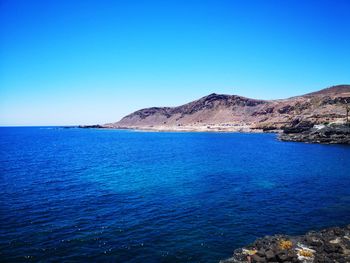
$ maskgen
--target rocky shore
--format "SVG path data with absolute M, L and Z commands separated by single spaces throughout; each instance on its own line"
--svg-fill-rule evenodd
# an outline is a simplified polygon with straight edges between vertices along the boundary
M 318 125 L 311 126 L 302 122 L 301 124 L 293 127 L 285 128 L 281 134 L 279 135 L 279 139 L 283 141 L 287 141 L 304 142 L 313 143 L 336 144 L 350 144 L 350 125 L 342 124 Z
M 292 263 L 296 262 L 311 263 L 350 263 L 350 225 L 344 228 L 336 227 L 330 228 L 316 232 L 312 231 L 300 236 L 292 236 L 282 235 L 268 236 L 258 239 L 253 243 L 243 248 L 236 249 L 232 257 L 228 259 L 219 261 L 222 263 L 262 263 L 273 262 Z
M 78 128 L 93 129 L 99 129 L 106 128 L 106 127 L 102 125 L 97 124 L 95 125 L 79 125 Z

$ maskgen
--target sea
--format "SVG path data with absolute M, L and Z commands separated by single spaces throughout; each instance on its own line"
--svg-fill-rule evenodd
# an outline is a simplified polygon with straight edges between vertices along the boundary
M 350 223 L 350 147 L 345 145 L 328 145 L 285 142 L 278 141 L 276 134 L 262 134 L 194 132 L 150 132 L 119 130 L 48 127 L 1 127 L 0 135 L 0 262 L 200 262 L 215 262 L 230 257 L 234 250 L 266 235 L 281 234 L 296 235 L 333 226 L 344 226 Z

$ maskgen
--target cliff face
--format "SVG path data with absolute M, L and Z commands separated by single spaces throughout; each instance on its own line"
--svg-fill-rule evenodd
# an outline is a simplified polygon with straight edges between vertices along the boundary
M 177 107 L 157 107 L 142 109 L 124 117 L 118 122 L 104 125 L 104 127 L 115 128 L 130 128 L 162 130 L 245 130 L 253 131 L 256 130 L 270 130 L 288 127 L 300 122 L 309 122 L 311 125 L 330 122 L 344 122 L 346 117 L 346 104 L 350 104 L 350 85 L 339 85 L 304 95 L 280 100 L 262 100 L 252 99 L 234 95 L 227 95 L 211 94 L 200 99 Z

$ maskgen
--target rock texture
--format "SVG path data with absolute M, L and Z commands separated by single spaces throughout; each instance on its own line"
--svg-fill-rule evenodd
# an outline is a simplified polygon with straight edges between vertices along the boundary
M 220 261 L 220 263 L 255 263 L 278 262 L 293 263 L 291 262 L 318 263 L 346 263 L 350 262 L 350 224 L 346 227 L 342 228 L 336 227 L 323 230 L 318 232 L 312 231 L 304 235 L 298 236 L 277 235 L 273 236 L 267 236 L 257 240 L 252 244 L 246 247 L 235 250 L 233 256 L 229 259 Z
M 343 125 L 345 124 L 339 125 L 335 124 L 327 125 L 316 125 L 312 127 L 308 127 L 308 124 L 303 124 L 300 126 L 297 125 L 293 127 L 289 127 L 285 128 L 282 134 L 280 134 L 279 139 L 283 141 L 290 141 L 303 142 L 314 143 L 337 144 L 350 144 L 350 125 Z
M 350 85 L 338 85 L 312 93 L 300 96 L 278 100 L 262 100 L 246 98 L 241 96 L 233 95 L 227 95 L 211 94 L 200 99 L 177 107 L 154 107 L 139 110 L 126 116 L 116 123 L 111 123 L 103 125 L 103 127 L 110 128 L 144 129 L 157 130 L 186 130 L 209 131 L 270 131 L 282 129 L 286 127 L 290 127 L 294 122 L 308 122 L 313 125 L 328 122 L 344 122 L 346 115 L 346 104 L 350 104 Z

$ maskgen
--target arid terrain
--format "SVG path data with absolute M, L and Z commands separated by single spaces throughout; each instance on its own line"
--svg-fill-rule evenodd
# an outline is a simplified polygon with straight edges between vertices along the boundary
M 295 126 L 305 122 L 310 127 L 317 124 L 338 123 L 342 123 L 346 122 L 347 106 L 350 102 L 350 85 L 337 85 L 315 92 L 285 99 L 271 100 L 265 100 L 253 99 L 235 95 L 222 95 L 214 93 L 189 103 L 176 107 L 153 107 L 139 110 L 126 116 L 117 122 L 103 125 L 101 127 L 110 128 L 118 128 L 152 130 L 164 131 L 168 130 L 177 131 L 231 131 L 252 132 L 273 131 Z

